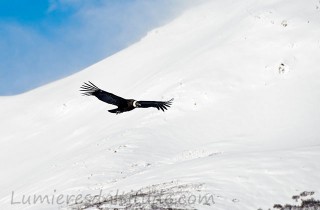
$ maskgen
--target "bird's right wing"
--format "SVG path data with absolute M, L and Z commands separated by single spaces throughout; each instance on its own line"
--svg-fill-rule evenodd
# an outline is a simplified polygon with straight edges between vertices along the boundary
M 84 83 L 81 87 L 80 91 L 83 91 L 82 94 L 88 96 L 95 96 L 100 100 L 104 102 L 118 106 L 124 103 L 126 103 L 126 99 L 123 98 L 102 90 L 89 81 L 88 83 Z
M 159 110 L 161 109 L 163 111 L 167 110 L 167 108 L 169 108 L 171 106 L 174 99 L 172 98 L 171 100 L 167 101 L 138 101 L 139 105 L 140 104 L 139 108 L 148 108 L 153 107 L 158 109 Z

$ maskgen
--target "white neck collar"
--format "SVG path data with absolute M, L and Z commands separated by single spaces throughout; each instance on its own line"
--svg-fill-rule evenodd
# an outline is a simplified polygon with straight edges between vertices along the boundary
M 136 103 L 138 102 L 136 101 L 133 102 L 133 107 L 137 108 L 135 107 L 137 107 Z

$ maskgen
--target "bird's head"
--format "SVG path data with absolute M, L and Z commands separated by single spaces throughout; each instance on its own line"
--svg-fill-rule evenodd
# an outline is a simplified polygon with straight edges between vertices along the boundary
M 134 100 L 133 102 L 133 106 L 136 107 L 134 108 L 141 107 L 141 104 L 137 101 Z

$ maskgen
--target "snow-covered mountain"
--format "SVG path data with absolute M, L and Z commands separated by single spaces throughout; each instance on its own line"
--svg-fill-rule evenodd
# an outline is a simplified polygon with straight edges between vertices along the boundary
M 319 197 L 320 181 L 320 68 L 320 1 L 276 0 L 265 1 L 251 0 L 215 0 L 204 3 L 189 10 L 167 25 L 149 32 L 147 36 L 134 45 L 74 75 L 18 96 L 0 98 L 1 115 L 0 150 L 1 169 L 0 178 L 0 209 L 72 209 L 65 201 L 67 195 L 98 195 L 101 189 L 106 194 L 119 191 L 134 194 L 138 192 L 154 192 L 174 197 L 184 196 L 211 195 L 215 203 L 186 202 L 189 205 L 176 205 L 181 209 L 267 209 L 278 203 L 293 203 L 292 196 L 304 191 L 315 191 L 315 197 Z M 134 98 L 140 100 L 166 100 L 175 97 L 172 108 L 163 113 L 155 109 L 138 109 L 117 116 L 106 111 L 114 106 L 103 103 L 95 98 L 81 96 L 78 91 L 82 83 L 90 80 L 103 89 L 126 98 Z M 48 195 L 55 200 L 59 195 L 64 196 L 62 201 L 49 204 L 17 204 L 35 195 Z M 90 206 L 90 209 L 100 209 L 106 205 Z M 79 209 L 81 204 L 72 206 Z

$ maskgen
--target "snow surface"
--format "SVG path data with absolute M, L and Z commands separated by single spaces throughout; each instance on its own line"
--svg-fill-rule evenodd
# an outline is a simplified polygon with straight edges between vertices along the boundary
M 152 186 L 165 189 L 185 185 L 189 193 L 208 193 L 213 195 L 215 203 L 210 206 L 201 204 L 187 207 L 201 209 L 267 209 L 278 203 L 293 203 L 292 196 L 306 190 L 314 191 L 317 199 L 320 194 L 320 68 L 320 1 L 276 0 L 263 1 L 253 0 L 215 0 L 204 3 L 187 11 L 168 25 L 154 30 L 136 44 L 74 75 L 18 96 L 0 98 L 1 127 L 0 152 L 1 168 L 0 209 L 69 209 L 68 205 L 48 204 L 27 205 L 17 204 L 11 205 L 13 190 L 16 203 L 23 195 L 44 194 L 96 194 L 101 188 L 105 192 L 123 191 L 128 192 Z M 106 90 L 126 98 L 149 100 L 166 100 L 175 97 L 172 108 L 163 113 L 154 109 L 137 109 L 131 112 L 115 115 L 106 111 L 114 106 L 103 103 L 92 97 L 82 97 L 78 90 L 82 83 L 89 80 Z

